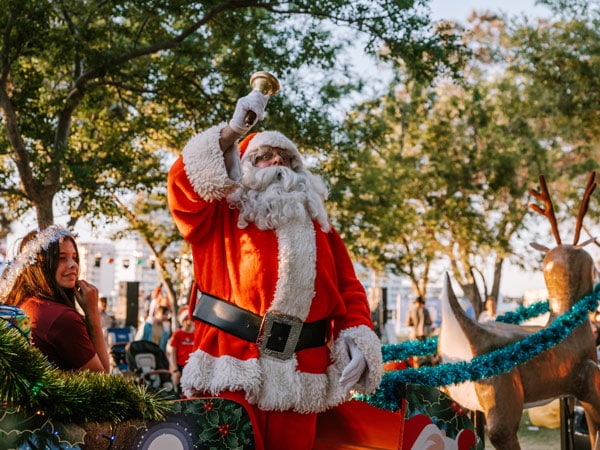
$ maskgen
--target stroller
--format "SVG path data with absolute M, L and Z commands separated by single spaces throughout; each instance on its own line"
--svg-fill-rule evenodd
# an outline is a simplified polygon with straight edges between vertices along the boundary
M 169 364 L 165 352 L 156 344 L 152 342 L 144 340 L 129 342 L 125 347 L 125 357 L 129 370 L 136 375 L 136 381 L 147 386 L 149 390 L 158 392 L 167 399 L 176 399 L 180 398 L 174 387 L 169 369 Z
M 135 332 L 135 328 L 131 327 L 109 327 L 107 331 L 109 351 L 112 358 L 111 363 L 111 373 L 116 374 L 122 374 L 129 369 L 125 357 L 125 351 L 126 345 L 134 339 Z

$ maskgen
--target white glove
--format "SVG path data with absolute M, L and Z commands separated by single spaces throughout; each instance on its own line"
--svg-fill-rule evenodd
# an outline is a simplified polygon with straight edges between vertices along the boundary
M 269 96 L 263 94 L 255 88 L 251 93 L 244 97 L 238 99 L 233 117 L 229 123 L 230 128 L 235 132 L 242 135 L 248 132 L 256 123 L 264 118 L 264 112 Z M 250 110 L 256 114 L 256 119 L 248 126 L 245 122 L 246 115 Z
M 357 384 L 367 367 L 366 360 L 363 354 L 359 349 L 355 342 L 350 338 L 345 338 L 344 341 L 346 345 L 348 354 L 351 360 L 343 370 L 339 381 L 343 388 L 348 391 Z

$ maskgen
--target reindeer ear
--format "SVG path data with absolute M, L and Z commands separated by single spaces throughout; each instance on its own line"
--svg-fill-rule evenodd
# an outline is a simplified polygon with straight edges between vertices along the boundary
M 442 291 L 442 298 L 444 299 L 448 299 L 451 297 L 456 298 L 456 294 L 455 294 L 451 283 L 450 276 L 448 272 L 445 273 L 445 274 L 443 286 Z
M 594 237 L 594 238 L 589 239 L 586 241 L 580 244 L 578 244 L 574 247 L 577 249 L 581 249 L 587 245 L 593 243 L 597 243 L 596 240 L 597 238 Z
M 529 244 L 529 245 L 536 250 L 541 252 L 544 253 L 548 252 L 550 249 L 547 247 L 537 243 L 533 242 Z

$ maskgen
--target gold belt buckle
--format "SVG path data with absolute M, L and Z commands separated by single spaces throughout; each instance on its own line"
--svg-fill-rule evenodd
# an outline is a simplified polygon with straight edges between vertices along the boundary
M 282 360 L 288 360 L 293 356 L 303 327 L 303 323 L 299 318 L 276 311 L 270 311 L 265 314 L 262 321 L 258 340 L 257 342 L 261 355 L 267 355 Z M 274 344 L 281 348 L 282 342 L 282 336 L 272 337 L 273 327 L 279 324 L 289 328 L 285 345 L 282 350 L 273 347 Z M 279 342 L 271 342 L 270 339 L 279 339 Z

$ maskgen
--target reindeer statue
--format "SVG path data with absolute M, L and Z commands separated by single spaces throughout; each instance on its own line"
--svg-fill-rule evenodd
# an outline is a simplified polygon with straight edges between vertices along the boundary
M 470 381 L 446 387 L 446 391 L 455 401 L 472 410 L 484 412 L 489 440 L 496 449 L 511 450 L 520 449 L 517 433 L 523 409 L 544 404 L 564 396 L 573 396 L 579 400 L 585 411 L 590 433 L 591 449 L 600 450 L 596 432 L 600 427 L 600 370 L 597 362 L 596 343 L 587 317 L 558 343 L 506 372 L 477 381 Z M 534 248 L 547 252 L 543 261 L 544 276 L 549 295 L 550 318 L 546 327 L 522 326 L 499 322 L 478 323 L 469 318 L 461 308 L 451 287 L 449 277 L 446 277 L 445 294 L 447 298 L 443 299 L 441 328 L 438 345 L 438 352 L 444 362 L 470 361 L 474 358 L 519 342 L 548 326 L 585 296 L 593 293 L 597 275 L 592 258 L 582 247 L 595 239 L 578 245 L 580 232 L 591 194 L 596 186 L 595 175 L 591 173 L 579 211 L 573 245 L 562 244 L 550 197 L 543 176 L 540 177 L 542 194 L 532 189 L 531 194 L 544 203 L 545 207 L 531 205 L 532 209 L 546 216 L 550 222 L 557 246 L 551 250 L 536 244 Z

